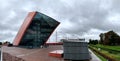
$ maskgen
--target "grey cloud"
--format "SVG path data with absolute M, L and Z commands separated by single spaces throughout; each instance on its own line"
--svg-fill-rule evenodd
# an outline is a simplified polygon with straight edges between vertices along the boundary
M 87 1 L 82 4 L 77 3 L 72 7 L 74 8 L 68 7 L 66 7 L 68 8 L 63 10 L 65 11 L 60 11 L 58 15 L 64 17 L 66 17 L 68 20 L 69 21 L 71 22 L 71 26 L 72 24 L 74 29 L 68 28 L 70 29 L 66 30 L 67 32 L 71 31 L 76 33 L 89 31 L 90 29 L 95 28 L 101 27 L 102 24 L 104 24 L 104 20 L 105 20 L 108 14 L 108 11 L 106 10 L 102 10 L 102 7 L 101 9 L 97 3 L 99 2 L 95 2 Z M 78 31 L 73 31 L 76 30 Z M 99 21 L 99 25 L 98 23 Z
M 11 39 L 13 38 L 15 34 L 14 33 L 14 32 L 10 30 L 9 32 L 9 30 L 7 31 L 6 31 L 2 33 L 0 33 L 1 37 L 0 38 L 1 41 L 8 41 L 8 39 Z M 13 40 L 9 40 L 11 41 Z
M 1 0 L 0 9 L 0 21 L 1 19 L 0 27 L 0 31 L 1 36 L 4 36 L 0 39 L 1 41 L 8 38 L 12 38 L 13 39 L 18 31 L 21 25 L 28 13 L 28 12 L 33 11 L 38 11 L 43 13 L 49 16 L 54 18 L 60 22 L 61 22 L 60 26 L 56 29 L 59 31 L 59 30 L 63 32 L 63 33 L 72 34 L 80 35 L 80 37 L 84 36 L 88 38 L 89 37 L 89 38 L 93 37 L 94 38 L 95 34 L 97 37 L 99 33 L 102 32 L 108 31 L 110 30 L 114 30 L 119 33 L 120 31 L 119 26 L 120 28 L 120 23 L 116 24 L 113 22 L 109 21 L 109 17 L 110 19 L 112 15 L 116 13 L 119 14 L 120 14 L 120 1 L 116 0 L 90 0 L 92 1 L 86 0 L 47 0 L 49 1 L 43 0 L 36 0 L 32 1 L 28 0 L 20 0 L 22 1 L 13 0 L 7 1 L 9 0 Z M 93 33 L 91 37 L 85 35 L 89 34 L 91 32 L 95 32 L 90 30 L 97 29 L 96 33 Z M 6 34 L 7 31 L 11 32 L 12 36 L 10 36 L 10 33 Z M 12 12 L 13 14 L 13 15 L 11 14 Z M 115 22 L 120 22 L 118 21 L 117 21 Z M 96 36 L 95 38 L 97 38 Z

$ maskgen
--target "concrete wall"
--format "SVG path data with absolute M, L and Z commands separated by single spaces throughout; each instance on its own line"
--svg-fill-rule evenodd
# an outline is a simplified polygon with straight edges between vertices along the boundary
M 87 42 L 78 42 L 72 41 L 74 42 L 70 41 L 71 42 L 67 41 L 68 42 L 64 41 L 63 43 L 64 49 L 64 57 L 63 55 L 64 59 L 77 60 L 89 60 L 90 59 L 90 55 L 89 55 Z

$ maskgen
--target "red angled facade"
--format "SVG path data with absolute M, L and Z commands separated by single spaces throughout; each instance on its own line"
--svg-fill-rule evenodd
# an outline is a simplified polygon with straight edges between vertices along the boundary
M 56 27 L 61 23 L 48 16 L 46 16 L 46 15 L 39 12 L 30 12 L 24 21 L 15 38 L 13 44 L 15 46 L 21 46 L 31 48 L 35 48 L 45 44 L 48 39 L 52 33 L 53 33 L 56 28 Z

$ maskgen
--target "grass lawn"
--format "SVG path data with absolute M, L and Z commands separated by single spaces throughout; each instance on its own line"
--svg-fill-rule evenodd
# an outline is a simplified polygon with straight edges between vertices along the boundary
M 98 56 L 96 57 L 98 57 L 103 61 L 107 61 L 107 59 L 106 59 L 97 53 L 93 51 L 94 54 Z
M 120 51 L 120 46 L 111 46 L 98 44 L 96 45 L 94 45 L 94 46 L 102 48 L 110 49 L 113 50 Z
M 96 49 L 101 48 L 99 52 L 101 52 L 109 56 L 114 58 L 119 61 L 120 59 L 120 51 L 119 53 L 120 49 L 120 46 L 110 46 L 102 45 L 98 44 L 100 45 L 90 45 Z M 116 53 L 116 51 L 117 51 L 117 52 Z

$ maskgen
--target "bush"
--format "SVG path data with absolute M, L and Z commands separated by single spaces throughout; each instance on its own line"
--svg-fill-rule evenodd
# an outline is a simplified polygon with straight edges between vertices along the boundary
M 98 44 L 98 40 L 91 40 L 90 38 L 89 43 L 90 44 L 94 44 L 94 45 Z

